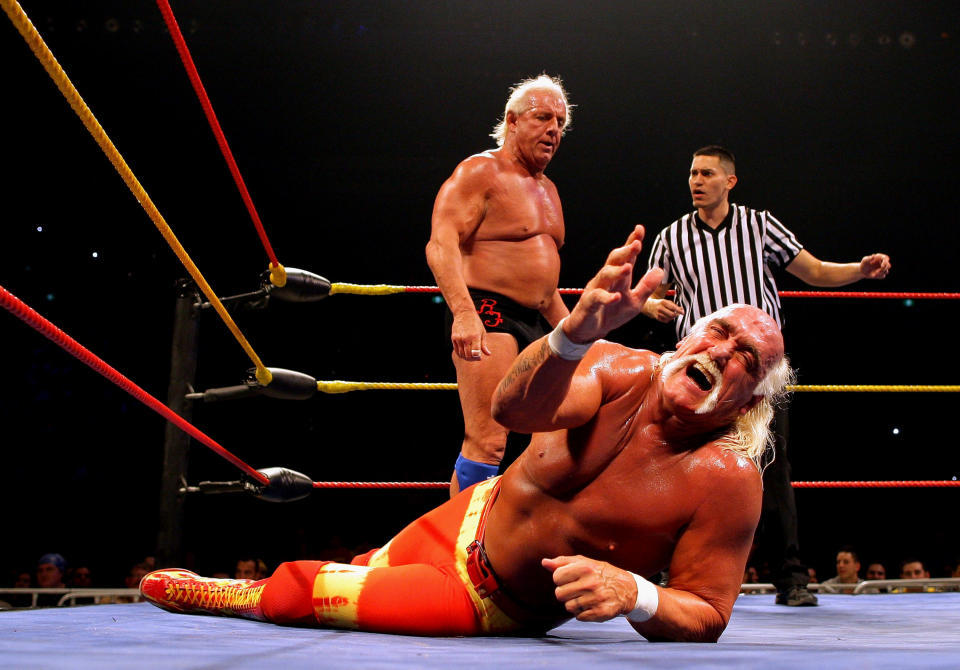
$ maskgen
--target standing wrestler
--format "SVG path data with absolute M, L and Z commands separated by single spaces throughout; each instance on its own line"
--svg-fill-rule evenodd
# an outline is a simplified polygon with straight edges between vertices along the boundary
M 490 403 L 495 387 L 520 349 L 545 334 L 544 320 L 554 327 L 568 312 L 558 292 L 560 260 L 558 251 L 564 240 L 564 220 L 556 186 L 544 174 L 571 119 L 567 96 L 559 79 L 544 75 L 523 81 L 511 90 L 503 118 L 492 134 L 500 148 L 474 155 L 461 162 L 438 192 L 433 212 L 431 237 L 426 249 L 426 258 L 448 307 L 448 324 L 464 424 L 464 438 L 451 483 L 451 496 L 477 482 L 496 475 L 505 450 L 508 431 L 490 417 Z
M 734 156 L 728 149 L 713 145 L 694 152 L 688 181 L 695 211 L 681 217 L 659 233 L 652 246 L 649 267 L 664 269 L 664 283 L 644 306 L 645 315 L 663 322 L 675 320 L 678 339 L 687 335 L 697 319 L 731 303 L 747 303 L 764 310 L 782 326 L 779 297 L 773 272 L 782 268 L 811 286 L 830 287 L 847 285 L 864 278 L 882 279 L 891 268 L 888 256 L 877 253 L 863 257 L 859 262 L 839 263 L 820 261 L 801 245 L 790 230 L 768 212 L 729 203 L 729 194 L 737 182 Z M 764 507 L 758 546 L 771 562 L 777 603 L 790 606 L 817 605 L 816 597 L 807 589 L 809 574 L 800 557 L 795 503 L 786 453 L 786 411 L 781 409 L 776 418 L 775 459 L 764 472 Z M 673 301 L 664 297 L 671 282 L 678 286 Z
M 768 444 L 771 406 L 791 377 L 778 327 L 770 316 L 753 306 L 731 306 L 701 320 L 673 353 L 662 356 L 598 339 L 637 315 L 663 273 L 654 269 L 633 286 L 632 275 L 644 230 L 638 226 L 623 247 L 613 250 L 568 317 L 549 334 L 521 351 L 496 391 L 492 414 L 510 429 L 533 433 L 529 448 L 501 475 L 474 485 L 406 527 L 384 547 L 354 558 L 350 565 L 318 561 L 284 562 L 267 581 L 214 580 L 177 570 L 156 571 L 145 578 L 140 589 L 150 601 L 170 611 L 232 615 L 274 622 L 425 635 L 537 634 L 572 618 L 600 622 L 624 614 L 638 633 L 655 640 L 715 641 L 727 627 L 761 508 L 760 461 Z M 669 568 L 669 583 L 663 588 L 643 578 Z

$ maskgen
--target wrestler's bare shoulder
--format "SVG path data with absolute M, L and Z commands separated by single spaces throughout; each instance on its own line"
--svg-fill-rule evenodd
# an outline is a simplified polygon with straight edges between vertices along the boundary
M 499 160 L 492 150 L 471 155 L 458 164 L 451 177 L 453 181 L 477 183 L 492 183 L 502 170 Z
M 720 441 L 713 441 L 690 454 L 691 463 L 686 464 L 688 471 L 697 473 L 704 491 L 710 491 L 712 499 L 722 499 L 728 502 L 738 500 L 759 499 L 762 493 L 761 474 L 754 462 L 746 456 L 726 446 Z
M 532 179 L 542 188 L 548 189 L 555 194 L 557 190 L 555 184 L 542 172 L 533 176 L 514 158 L 509 155 L 502 149 L 491 149 L 470 156 L 462 161 L 455 170 L 454 177 L 492 181 L 498 179 L 519 179 L 523 180 Z

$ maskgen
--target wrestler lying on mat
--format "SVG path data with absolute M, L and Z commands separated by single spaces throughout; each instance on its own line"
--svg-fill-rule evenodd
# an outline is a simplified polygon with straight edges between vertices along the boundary
M 512 430 L 535 433 L 529 447 L 502 476 L 480 482 L 410 524 L 385 546 L 354 558 L 350 565 L 319 561 L 282 563 L 270 578 L 258 581 L 206 579 L 180 570 L 160 570 L 145 576 L 139 589 L 148 600 L 169 611 L 231 615 L 278 623 L 428 635 L 540 634 L 570 619 L 601 622 L 624 614 L 638 633 L 651 640 L 715 641 L 727 627 L 761 508 L 760 461 L 766 449 L 771 408 L 790 377 L 779 330 L 768 314 L 747 305 L 730 306 L 701 320 L 672 354 L 659 355 L 598 339 L 634 317 L 660 281 L 660 269 L 651 270 L 633 287 L 632 271 L 641 247 L 643 228 L 638 226 L 624 246 L 613 250 L 569 316 L 553 332 L 522 350 L 494 396 L 493 415 Z M 645 579 L 667 568 L 670 575 L 665 588 Z

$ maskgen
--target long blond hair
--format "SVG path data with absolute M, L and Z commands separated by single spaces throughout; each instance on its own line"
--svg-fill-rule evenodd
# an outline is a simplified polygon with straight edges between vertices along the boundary
M 721 448 L 740 454 L 751 460 L 761 472 L 773 461 L 773 432 L 770 427 L 776 408 L 786 403 L 789 392 L 786 387 L 795 382 L 795 374 L 785 355 L 780 360 L 757 386 L 754 394 L 764 396 L 753 408 L 738 417 L 731 431 L 718 440 Z

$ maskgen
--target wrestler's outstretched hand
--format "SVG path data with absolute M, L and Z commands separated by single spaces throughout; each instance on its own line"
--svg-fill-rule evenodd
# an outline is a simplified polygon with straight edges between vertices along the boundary
M 553 572 L 553 580 L 556 585 L 555 593 L 557 600 L 564 604 L 567 611 L 581 621 L 602 622 L 630 612 L 634 607 L 637 596 L 637 582 L 630 573 L 608 563 L 577 555 L 542 559 L 542 565 Z
M 628 238 L 626 244 L 613 250 L 596 276 L 588 282 L 580 299 L 564 323 L 564 332 L 571 341 L 578 343 L 590 342 L 601 338 L 614 329 L 628 322 L 641 312 L 643 305 L 659 285 L 663 276 L 663 269 L 657 268 L 648 271 L 634 286 L 632 282 L 634 265 L 641 250 L 644 233 L 644 226 L 637 225 Z

